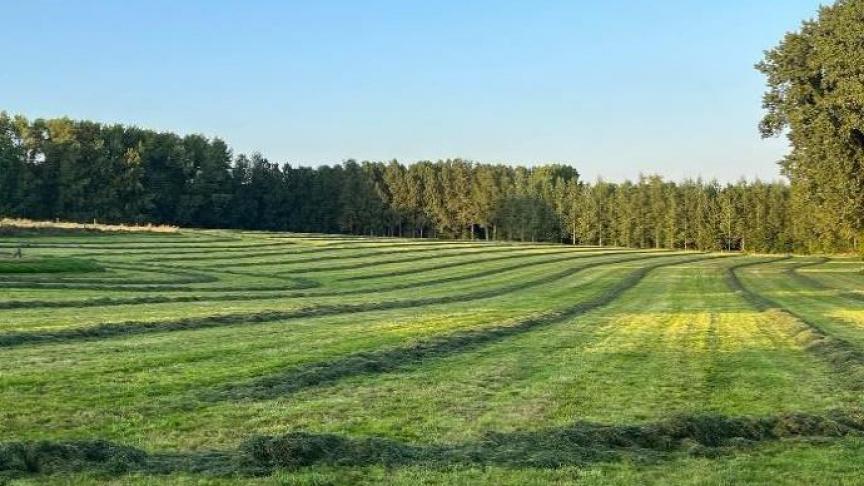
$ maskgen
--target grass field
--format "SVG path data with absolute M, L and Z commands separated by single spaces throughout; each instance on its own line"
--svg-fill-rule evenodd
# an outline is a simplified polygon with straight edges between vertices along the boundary
M 864 468 L 864 278 L 854 258 L 749 256 L 506 243 L 454 242 L 209 231 L 0 236 L 0 254 L 25 245 L 21 262 L 0 256 L 0 484 L 233 484 L 240 482 L 267 484 L 536 484 L 559 483 L 610 484 L 861 484 Z

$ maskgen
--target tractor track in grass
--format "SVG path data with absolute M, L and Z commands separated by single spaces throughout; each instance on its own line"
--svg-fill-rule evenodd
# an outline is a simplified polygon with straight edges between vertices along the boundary
M 555 282 L 590 268 L 617 263 L 626 263 L 653 257 L 647 255 L 635 258 L 614 260 L 603 260 L 569 268 L 528 281 L 461 294 L 380 302 L 312 306 L 288 311 L 270 311 L 251 313 L 226 314 L 187 318 L 168 321 L 127 321 L 52 331 L 36 332 L 23 332 L 17 331 L 0 333 L 0 349 L 36 343 L 50 343 L 97 340 L 130 335 L 204 329 L 247 324 L 266 323 L 292 319 L 407 308 L 424 306 L 467 302 L 496 297 Z
M 806 345 L 806 349 L 824 360 L 835 370 L 851 381 L 851 385 L 856 389 L 864 389 L 864 351 L 854 344 L 836 336 L 825 330 L 821 325 L 790 309 L 779 302 L 749 288 L 742 283 L 736 271 L 752 266 L 776 263 L 789 260 L 793 257 L 787 256 L 768 260 L 751 261 L 728 267 L 726 280 L 729 287 L 741 295 L 757 310 L 761 312 L 774 311 L 783 313 L 793 318 L 804 326 L 806 331 L 813 335 L 813 340 Z M 813 262 L 801 263 L 806 266 Z
M 534 255 L 519 255 L 525 259 L 533 260 L 467 274 L 454 275 L 414 282 L 369 288 L 306 292 L 289 291 L 282 293 L 256 294 L 184 296 L 148 296 L 123 298 L 105 297 L 72 301 L 42 300 L 18 300 L 0 301 L 0 309 L 75 308 L 172 303 L 250 301 L 301 298 L 326 297 L 373 294 L 410 289 L 420 289 L 441 284 L 466 281 L 509 272 L 532 266 L 563 262 L 590 257 L 599 258 L 618 255 L 619 253 L 612 252 L 600 254 L 580 254 L 549 258 L 538 261 L 532 258 L 554 255 L 554 252 Z M 258 292 L 255 288 L 250 287 L 247 292 Z M 626 252 L 626 254 L 643 254 L 640 252 Z M 651 256 L 659 254 L 650 251 Z
M 652 270 L 719 257 L 711 255 L 658 262 L 637 268 L 598 296 L 562 309 L 551 311 L 510 324 L 490 327 L 474 331 L 462 331 L 443 336 L 416 341 L 407 346 L 377 351 L 359 352 L 324 363 L 313 363 L 204 393 L 199 399 L 207 401 L 249 399 L 256 400 L 277 398 L 309 388 L 333 383 L 349 377 L 394 372 L 406 369 L 431 359 L 438 359 L 458 354 L 551 325 L 561 323 L 609 304 L 643 280 Z

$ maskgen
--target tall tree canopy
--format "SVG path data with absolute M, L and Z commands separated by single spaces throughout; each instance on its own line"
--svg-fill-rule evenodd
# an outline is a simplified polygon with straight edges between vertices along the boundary
M 634 181 L 585 183 L 571 166 L 554 164 L 529 167 L 482 164 L 456 159 L 412 163 L 353 161 L 310 168 L 276 163 L 259 154 L 234 154 L 223 141 L 196 135 L 185 136 L 137 128 L 65 119 L 29 120 L 0 113 L 0 216 L 116 223 L 163 223 L 195 227 L 216 227 L 373 235 L 565 242 L 588 245 L 772 252 L 807 251 L 823 245 L 799 215 L 785 183 L 741 182 L 723 185 L 713 181 L 687 180 L 677 184 L 652 175 Z M 849 250 L 848 240 L 837 237 L 834 249 Z
M 764 96 L 764 106 L 767 111 L 761 124 L 762 133 L 767 137 L 787 133 L 792 148 L 790 153 L 780 164 L 791 182 L 793 203 L 804 233 L 811 233 L 814 237 L 805 239 L 810 250 L 836 251 L 860 246 L 860 236 L 864 228 L 864 0 L 840 0 L 832 6 L 822 7 L 818 19 L 805 22 L 799 31 L 788 34 L 776 48 L 766 53 L 765 58 L 757 67 L 767 78 L 768 90 Z

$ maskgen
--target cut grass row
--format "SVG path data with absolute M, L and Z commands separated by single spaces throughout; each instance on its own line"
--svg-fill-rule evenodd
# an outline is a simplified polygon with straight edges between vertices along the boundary
M 88 483 L 110 480 L 124 483 L 271 482 L 401 483 L 438 482 L 543 483 L 600 474 L 602 481 L 686 482 L 689 473 L 708 479 L 765 480 L 764 470 L 781 468 L 772 478 L 796 473 L 826 484 L 849 477 L 862 450 L 860 393 L 846 371 L 811 347 L 823 339 L 802 318 L 858 348 L 854 314 L 861 305 L 832 284 L 842 279 L 815 261 L 683 254 L 560 253 L 554 246 L 509 259 L 472 254 L 354 269 L 369 279 L 343 280 L 352 270 L 318 273 L 320 288 L 297 292 L 232 292 L 230 288 L 261 288 L 279 267 L 262 267 L 259 275 L 219 272 L 219 267 L 191 269 L 219 277 L 217 283 L 188 285 L 188 296 L 151 291 L 97 290 L 82 300 L 83 289 L 0 289 L 2 295 L 45 303 L 107 298 L 135 300 L 138 304 L 76 307 L 49 332 L 76 332 L 77 326 L 140 325 L 208 318 L 231 298 L 255 297 L 226 313 L 231 318 L 263 318 L 273 309 L 272 320 L 227 323 L 161 332 L 119 332 L 111 336 L 34 341 L 0 350 L 0 468 L 24 481 Z M 53 308 L 0 310 L 6 328 L 40 334 Z M 110 256 L 118 275 L 135 275 L 136 256 Z M 364 258 L 362 248 L 349 251 L 351 264 L 397 258 L 384 251 Z M 210 298 L 192 302 L 143 303 L 145 298 Z M 417 256 L 453 252 L 447 243 Z M 323 314 L 290 315 L 302 309 L 322 309 Z M 266 241 L 264 237 L 242 235 L 244 242 Z
M 864 389 L 864 348 L 837 335 L 830 330 L 825 328 L 820 322 L 796 311 L 783 301 L 767 296 L 764 291 L 760 293 L 742 283 L 737 273 L 738 270 L 760 264 L 756 262 L 749 262 L 738 266 L 730 268 L 727 275 L 730 287 L 742 293 L 754 307 L 761 311 L 775 314 L 785 314 L 792 317 L 804 325 L 812 336 L 808 338 L 808 349 L 817 354 L 839 371 L 844 379 L 852 383 L 854 387 Z M 818 290 L 823 286 L 813 285 L 809 279 L 791 276 L 797 275 L 794 270 L 824 263 L 824 259 L 816 261 L 798 261 L 787 267 L 782 273 L 784 280 L 807 285 Z M 823 297 L 823 301 L 831 301 L 830 298 Z
M 128 379 L 132 377 L 132 370 L 121 366 L 119 362 L 121 356 L 114 352 L 99 351 L 97 355 L 110 357 L 110 362 L 106 362 L 105 375 L 99 374 L 100 378 L 93 381 L 94 390 L 88 391 L 86 384 L 90 382 L 82 376 L 83 369 L 68 368 L 68 363 L 43 378 L 48 381 L 38 385 L 34 384 L 28 385 L 24 390 L 34 386 L 44 392 L 48 389 L 68 386 L 69 388 L 62 406 L 45 404 L 51 412 L 43 408 L 43 402 L 36 396 L 29 398 L 25 395 L 6 395 L 20 406 L 6 409 L 11 414 L 21 410 L 31 410 L 44 421 L 48 415 L 72 412 L 66 408 L 90 410 L 94 413 L 106 413 L 105 419 L 111 423 L 112 410 L 122 410 L 122 403 L 116 403 L 109 399 L 105 385 L 111 382 L 111 377 L 118 373 Z M 261 354 L 271 350 L 279 353 L 269 359 L 278 358 L 283 361 L 297 352 L 285 348 L 285 344 L 290 343 L 298 351 L 320 353 L 325 342 L 321 337 L 322 333 L 330 334 L 336 349 L 348 350 L 360 344 L 349 338 L 357 334 L 346 333 L 344 329 L 334 328 L 311 323 L 307 327 L 320 336 L 313 341 L 309 338 L 294 340 L 299 337 L 293 331 L 287 335 L 277 323 L 270 327 L 273 331 L 263 334 L 263 340 L 253 343 L 248 343 L 247 353 L 257 354 L 259 358 L 242 359 L 243 362 L 253 366 L 251 373 L 260 374 L 261 367 L 267 362 L 261 359 Z M 218 379 L 228 373 L 237 373 L 236 362 L 240 355 L 235 350 L 229 351 L 217 348 L 196 356 L 190 356 L 194 360 L 190 363 L 200 363 L 201 358 L 211 360 L 218 358 L 226 363 L 220 366 L 208 367 L 204 372 L 193 372 L 174 377 L 179 380 L 177 384 L 186 387 L 203 379 L 208 380 Z M 193 339 L 183 333 L 172 340 L 176 340 L 178 353 L 188 353 L 190 349 L 190 342 L 202 341 L 209 346 L 217 345 L 223 348 L 230 343 L 235 343 L 238 337 L 236 330 L 224 329 L 218 334 L 235 338 L 230 341 L 220 340 L 212 335 L 199 336 Z M 144 379 L 148 385 L 134 388 L 138 391 L 148 390 L 147 397 L 176 397 L 177 390 L 166 389 L 151 380 L 161 374 L 154 375 L 154 363 L 143 366 L 140 370 L 140 379 Z M 31 371 L 19 377 L 7 376 L 7 383 L 16 383 L 15 388 L 20 389 L 35 378 L 32 374 L 32 368 L 23 357 L 29 353 L 22 348 L 21 353 L 7 354 L 8 358 Z M 129 345 L 124 345 L 119 342 L 110 346 L 116 346 L 125 353 L 129 353 L 129 359 L 137 362 L 151 353 L 167 347 L 162 344 L 142 355 L 135 344 L 134 336 L 124 336 L 123 341 L 129 341 Z M 167 371 L 183 364 L 185 360 L 177 353 L 158 358 L 157 363 Z M 383 333 L 374 329 L 370 329 L 361 335 L 370 343 L 382 343 L 381 338 L 397 337 L 401 334 Z M 481 320 L 476 308 L 472 313 L 465 313 L 464 327 L 477 326 Z M 87 370 L 95 370 L 92 355 L 85 350 L 93 349 L 92 344 L 82 348 L 82 356 L 87 362 Z M 65 356 L 64 361 L 71 358 L 70 350 L 64 346 L 45 356 Z M 380 313 L 367 317 L 373 323 L 387 318 Z M 304 349 L 307 342 L 316 342 L 319 348 L 314 350 Z M 347 323 L 353 323 L 358 317 L 347 315 L 342 320 Z M 81 426 L 94 430 L 92 417 Z M 149 403 L 150 398 L 132 399 L 132 403 Z M 8 417 L 7 424 L 17 423 L 18 419 Z M 93 396 L 99 396 L 98 406 L 91 401 Z M 164 414 L 167 407 L 159 405 L 159 413 Z M 116 391 L 126 393 L 130 391 L 126 386 Z M 542 309 L 543 300 L 532 303 Z M 513 310 L 504 309 L 502 315 L 512 314 Z M 77 403 L 82 399 L 91 403 L 87 405 Z M 426 332 L 427 326 L 419 326 L 418 330 Z M 513 309 L 526 305 L 513 303 Z M 612 273 L 610 282 L 614 282 L 616 273 Z M 255 335 L 247 331 L 239 335 Z M 465 306 L 467 310 L 477 306 Z M 60 390 L 55 390 L 52 394 L 57 395 Z M 303 322 L 297 322 L 298 326 L 302 327 Z M 346 344 L 350 348 L 343 348 Z M 39 365 L 44 368 L 44 363 Z M 259 371 L 254 371 L 256 366 Z M 127 411 L 124 415 L 129 416 Z
M 330 467 L 346 467 L 359 468 L 379 466 L 385 464 L 403 471 L 401 474 L 410 474 L 410 469 L 418 467 L 429 468 L 434 465 L 436 458 L 440 459 L 449 458 L 448 454 L 439 455 L 444 451 L 459 452 L 467 455 L 468 459 L 452 462 L 448 468 L 455 464 L 469 467 L 473 464 L 482 466 L 507 465 L 511 467 L 526 467 L 542 469 L 534 474 L 547 475 L 567 464 L 583 465 L 597 463 L 613 463 L 628 457 L 657 457 L 662 455 L 650 447 L 639 447 L 632 449 L 633 444 L 626 442 L 634 440 L 631 433 L 636 433 L 639 438 L 647 430 L 667 430 L 666 422 L 627 425 L 622 427 L 604 425 L 610 418 L 591 427 L 583 426 L 562 427 L 558 433 L 551 429 L 539 430 L 536 436 L 531 433 L 516 433 L 504 432 L 496 436 L 498 442 L 487 439 L 472 445 L 470 439 L 461 446 L 459 439 L 452 446 L 419 446 L 400 438 L 388 439 L 348 439 L 342 434 L 330 440 L 329 432 L 313 433 L 297 433 L 252 439 L 239 449 L 248 454 L 265 444 L 265 449 L 279 450 L 279 444 L 289 451 L 294 447 L 303 447 L 311 443 L 311 452 L 307 455 L 292 454 L 285 456 L 260 451 L 255 453 L 254 460 L 277 465 L 293 467 L 305 464 L 309 467 L 317 467 L 330 464 Z M 822 415 L 806 415 L 789 413 L 782 416 L 751 419 L 747 418 L 723 417 L 713 420 L 696 420 L 699 416 L 673 423 L 688 425 L 681 430 L 707 430 L 710 437 L 718 438 L 721 442 L 727 438 L 746 437 L 752 433 L 755 441 L 764 434 L 769 437 L 774 435 L 783 436 L 784 424 L 789 424 L 789 430 L 801 436 L 814 435 L 831 435 L 840 429 L 837 421 L 829 421 L 832 414 Z M 700 294 L 715 297 L 719 294 L 724 294 L 722 288 L 716 286 L 716 282 L 723 283 L 722 273 L 718 273 L 716 277 L 707 281 L 702 276 L 698 280 L 700 288 L 687 291 L 693 285 L 692 274 L 705 275 L 705 268 L 696 268 L 690 272 L 691 278 L 670 281 L 669 272 L 649 280 L 631 290 L 640 292 L 635 297 L 643 296 L 639 299 L 616 302 L 615 309 L 608 310 L 614 314 L 647 305 L 645 298 L 657 299 L 658 294 L 663 295 L 676 295 L 682 291 L 689 297 Z M 580 330 L 557 326 L 549 329 L 551 336 L 536 345 L 529 346 L 541 355 L 558 354 L 571 348 L 561 345 L 562 337 L 580 331 L 585 332 L 584 327 L 591 328 L 591 322 L 583 323 Z M 693 442 L 706 446 L 700 442 L 702 437 L 698 431 L 695 435 L 684 433 L 679 442 L 662 438 L 670 434 L 660 434 L 661 442 L 670 444 L 667 453 L 674 454 L 667 460 L 673 460 L 678 448 L 683 449 L 684 455 L 703 455 L 697 450 L 693 450 Z M 204 453 L 181 454 L 185 460 L 179 462 L 187 466 L 168 470 L 169 473 L 181 473 L 200 474 L 207 471 L 207 464 L 211 464 L 201 454 L 211 458 L 219 454 L 208 456 Z M 525 355 L 525 345 L 536 342 L 536 338 L 531 340 L 514 343 L 510 340 L 497 346 L 505 346 L 505 350 L 522 352 L 511 360 L 504 361 L 513 364 L 526 362 L 531 363 L 531 355 Z M 457 363 L 450 362 L 430 369 L 426 367 L 419 368 L 412 374 L 419 374 L 418 381 L 428 381 L 430 372 L 447 369 L 461 369 Z M 315 444 L 327 443 L 335 439 L 336 450 L 342 450 L 337 456 L 344 458 L 344 462 L 332 463 L 332 456 L 320 452 Z M 499 350 L 487 350 L 485 354 L 487 359 L 479 361 L 481 369 L 487 363 L 500 370 L 502 354 Z M 355 383 L 345 384 L 344 388 L 330 389 L 315 394 L 320 396 L 329 395 L 334 399 L 345 398 L 347 393 L 357 384 L 355 379 Z M 642 343 L 646 350 L 661 351 L 663 347 L 644 339 L 645 335 L 630 336 L 630 342 Z M 376 394 L 365 398 L 377 397 L 370 402 L 365 400 L 363 396 L 355 398 L 359 403 L 379 403 L 383 406 L 387 406 L 387 394 L 382 395 Z M 628 370 L 614 363 L 605 370 L 620 369 L 615 376 L 617 380 L 622 379 Z M 598 436 L 611 438 L 621 442 L 620 448 L 599 442 Z M 668 357 L 661 353 L 650 357 L 661 360 L 660 365 L 669 366 Z M 459 355 L 466 362 L 476 362 L 478 350 L 473 352 L 474 356 Z M 410 455 L 401 454 L 407 451 L 418 451 L 421 460 L 412 460 Z M 629 386 L 639 390 L 640 376 L 633 380 L 628 380 Z M 344 408 L 333 412 L 333 416 L 349 417 Z M 435 380 L 452 384 L 452 376 L 445 375 Z M 753 373 L 770 374 L 765 367 L 755 367 Z M 371 413 L 361 415 L 365 418 L 383 411 L 378 406 Z M 386 451 L 395 451 L 400 453 L 381 458 L 380 454 Z M 400 396 L 414 396 L 409 390 L 402 388 Z M 400 388 L 405 386 L 401 380 L 395 381 L 390 379 L 386 381 L 392 384 L 400 383 Z M 523 376 L 518 382 L 538 382 L 538 380 L 525 380 L 529 377 Z M 505 373 L 501 380 L 508 381 L 513 376 Z M 400 415 L 398 410 L 384 416 L 394 417 Z M 722 448 L 712 453 L 733 453 Z M 325 417 L 320 417 L 312 423 L 330 420 Z M 455 431 L 460 430 L 459 423 L 450 426 Z M 418 400 L 429 399 L 428 395 L 422 393 Z M 742 443 L 734 443 L 733 450 L 741 447 Z M 566 360 L 561 362 L 562 370 L 567 368 Z M 366 450 L 370 455 L 364 456 L 358 452 Z M 237 468 L 227 469 L 234 474 L 238 473 Z M 144 468 L 138 471 L 147 474 L 149 469 Z M 577 362 L 582 369 L 587 363 Z M 727 305 L 734 307 L 734 298 Z M 540 362 L 538 366 L 543 367 L 549 364 Z M 793 368 L 796 372 L 801 372 L 801 367 Z M 289 462 L 296 459 L 301 462 L 293 464 Z M 429 414 L 424 417 L 435 417 L 437 414 Z M 229 449 L 228 455 L 237 458 Z M 686 386 L 683 382 L 678 382 L 678 386 Z M 705 429 L 700 429 L 698 424 L 704 425 Z M 727 437 L 722 434 L 727 432 L 731 434 Z M 550 347 L 553 342 L 558 343 L 556 346 Z M 575 362 L 571 358 L 569 367 Z M 813 366 L 804 359 L 806 365 Z M 482 376 L 492 376 L 482 372 Z M 621 348 L 617 344 L 613 349 Z M 803 380 L 806 384 L 812 380 Z M 211 418 L 213 414 L 204 414 Z M 798 435 L 790 435 L 787 437 L 797 437 Z M 605 449 L 607 453 L 598 453 Z M 374 381 L 381 381 L 380 376 Z M 737 430 L 738 425 L 744 428 Z M 440 413 L 436 416 L 448 415 Z M 610 382 L 607 387 L 615 384 Z M 471 371 L 476 373 L 476 367 Z M 842 413 L 836 416 L 844 417 Z M 616 330 L 618 325 L 611 328 Z M 562 335 L 562 331 L 569 331 Z M 498 360 L 497 365 L 492 362 Z M 474 451 L 473 455 L 467 451 Z M 221 470 L 217 468 L 211 472 Z M 296 473 L 303 475 L 303 471 Z M 442 404 L 439 399 L 438 406 Z
M 517 280 L 500 286 L 493 283 L 502 280 L 498 274 L 489 285 L 480 285 L 480 290 L 457 292 L 451 287 L 443 289 L 440 295 L 431 295 L 403 298 L 396 300 L 369 301 L 362 299 L 355 303 L 316 304 L 304 306 L 289 303 L 290 310 L 283 310 L 287 305 L 281 300 L 269 301 L 272 310 L 260 310 L 263 305 L 260 300 L 245 306 L 251 311 L 214 313 L 208 306 L 194 310 L 188 307 L 167 308 L 167 313 L 188 315 L 196 312 L 203 315 L 164 321 L 163 313 L 153 313 L 152 319 L 94 324 L 82 323 L 82 313 L 77 314 L 71 321 L 56 320 L 50 324 L 43 321 L 43 317 L 37 314 L 34 318 L 26 319 L 22 316 L 16 319 L 20 328 L 39 327 L 40 331 L 8 331 L 0 333 L 0 347 L 18 346 L 31 343 L 103 339 L 119 335 L 177 331 L 259 323 L 326 315 L 347 314 L 389 309 L 407 309 L 433 305 L 461 303 L 497 297 L 556 282 L 588 269 L 612 263 L 628 262 L 660 257 L 639 255 L 612 259 L 604 258 L 570 266 L 562 270 L 547 272 L 538 277 Z M 110 312 L 109 320 L 124 315 L 115 310 Z
M 36 274 L 50 274 L 103 272 L 105 269 L 93 260 L 87 259 L 80 259 L 68 258 L 30 258 L 12 259 L 0 258 L 0 279 L 5 279 L 14 276 L 18 276 Z
M 384 373 L 402 370 L 419 364 L 425 361 L 460 353 L 541 328 L 566 321 L 572 318 L 608 304 L 639 282 L 652 270 L 668 265 L 684 263 L 707 257 L 702 256 L 687 260 L 663 261 L 638 267 L 602 293 L 589 299 L 563 308 L 553 309 L 545 313 L 504 325 L 488 327 L 479 330 L 465 331 L 412 343 L 408 346 L 372 352 L 360 352 L 331 362 L 315 364 L 261 377 L 242 384 L 236 384 L 210 395 L 207 399 L 250 399 L 257 400 L 283 396 L 308 388 L 358 375 Z
M 409 271 L 417 278 L 411 280 L 399 279 L 400 283 L 384 285 L 359 287 L 355 286 L 343 289 L 324 290 L 300 292 L 292 291 L 277 293 L 261 293 L 254 287 L 246 289 L 255 293 L 212 295 L 195 295 L 187 296 L 153 295 L 134 297 L 103 297 L 79 300 L 37 300 L 33 299 L 21 300 L 9 300 L 0 302 L 0 309 L 24 309 L 33 310 L 43 308 L 73 308 L 170 303 L 205 302 L 227 302 L 338 296 L 362 295 L 408 289 L 419 290 L 432 286 L 448 283 L 462 282 L 505 273 L 547 263 L 562 263 L 581 258 L 596 257 L 596 254 L 582 253 L 574 255 L 570 252 L 564 252 L 563 257 L 557 252 L 547 252 L 542 254 L 514 255 L 436 265 Z M 454 268 L 463 269 L 455 274 L 449 272 L 443 276 L 427 275 L 427 273 Z M 490 266 L 489 263 L 518 259 L 518 263 Z M 603 255 L 608 255 L 616 252 L 608 252 Z
M 488 362 L 491 367 L 500 371 L 500 366 L 504 363 L 511 363 L 511 355 L 514 363 L 520 363 L 521 367 L 526 363 L 532 363 L 536 362 L 538 366 L 544 367 L 543 357 L 546 356 L 548 360 L 550 355 L 555 355 L 564 352 L 562 358 L 566 358 L 560 363 L 566 370 L 568 360 L 571 365 L 574 363 L 573 356 L 567 353 L 570 348 L 560 346 L 561 338 L 561 331 L 570 328 L 568 327 L 555 326 L 556 332 L 550 332 L 551 336 L 546 339 L 537 340 L 537 334 L 533 332 L 531 340 L 520 340 L 514 349 L 512 340 L 507 340 L 509 352 L 494 352 L 487 354 L 484 359 L 480 359 L 476 356 L 464 360 L 464 364 L 455 366 L 451 363 L 443 369 L 456 370 L 464 370 L 472 374 L 478 373 L 478 365 L 482 369 L 484 363 Z M 787 363 L 782 363 L 784 366 L 769 367 L 765 368 L 764 363 L 758 360 L 765 358 L 759 353 L 754 353 L 754 355 L 747 359 L 756 359 L 755 363 L 745 363 L 755 365 L 745 367 L 753 375 L 758 376 L 764 373 L 771 376 L 768 370 L 779 368 L 786 370 L 784 375 L 795 375 L 793 371 L 806 376 L 809 372 L 805 370 L 811 369 L 813 364 L 804 359 L 804 366 L 802 367 L 800 362 L 798 366 L 791 366 Z M 608 372 L 618 370 L 614 376 L 619 375 L 624 378 L 623 374 L 629 367 L 623 362 L 609 362 L 609 356 L 599 355 L 592 353 L 591 356 L 595 356 L 599 361 L 595 362 L 600 365 Z M 782 393 L 788 393 L 794 389 L 799 393 L 802 393 L 803 388 L 799 387 L 796 388 L 792 383 L 784 380 L 787 386 L 779 387 L 775 386 L 771 388 L 779 393 L 777 401 L 766 401 L 766 406 L 770 406 L 771 404 L 782 403 L 789 398 Z M 683 389 L 687 388 L 688 384 L 692 384 L 692 377 L 695 376 L 693 371 L 685 368 L 680 370 L 681 381 L 677 382 L 679 387 Z M 753 405 L 753 403 L 759 403 L 754 395 L 761 391 L 761 387 L 765 383 L 755 383 L 750 385 L 751 401 L 746 405 Z M 419 393 L 416 389 L 414 392 L 405 394 L 406 397 L 413 397 L 416 395 L 418 400 L 430 400 L 431 404 L 441 400 L 428 396 L 424 393 Z M 636 339 L 636 342 L 651 344 L 651 339 L 645 339 L 651 335 L 637 335 L 630 337 Z M 621 396 L 620 394 L 610 396 L 609 402 L 603 402 L 609 404 L 618 403 L 619 405 L 629 403 L 628 401 L 615 400 Z M 643 377 L 634 377 L 634 381 L 628 381 L 632 387 L 636 387 L 634 391 L 638 390 L 640 381 L 645 379 L 644 375 Z M 537 353 L 533 356 L 525 356 L 526 344 L 531 344 L 537 342 L 538 345 L 531 345 L 528 349 L 533 349 Z M 734 322 L 731 319 L 722 321 L 728 330 L 735 330 Z M 670 364 L 662 358 L 657 364 L 658 369 L 670 368 Z M 762 339 L 760 347 L 756 350 L 762 351 L 761 347 L 770 346 L 772 340 Z M 337 408 L 334 412 L 333 418 L 340 416 L 352 416 L 352 414 L 338 413 L 341 411 Z M 675 288 L 676 293 L 682 291 L 685 285 L 693 283 L 685 280 L 682 285 Z M 649 288 L 656 288 L 657 282 L 654 278 L 653 280 L 645 285 Z M 692 344 L 685 343 L 677 343 L 682 345 L 689 344 L 686 346 L 681 346 L 681 350 L 693 349 Z M 590 378 L 598 376 L 598 375 L 589 374 L 589 376 L 583 377 L 588 380 L 585 385 L 592 385 Z M 380 413 L 384 416 L 391 416 L 395 414 L 389 413 L 383 410 L 375 410 L 376 413 Z M 428 415 L 431 417 L 441 416 L 446 417 L 447 413 L 432 413 Z M 573 400 L 577 403 L 590 403 L 592 399 L 584 400 Z M 657 397 L 662 399 L 659 403 L 668 403 L 668 396 L 666 397 Z M 626 353 L 621 357 L 626 357 L 628 360 L 638 358 L 638 356 L 630 357 Z M 653 380 L 661 379 L 664 375 L 661 371 Z M 577 389 L 584 388 L 584 385 L 581 386 L 565 387 L 569 389 Z M 423 383 L 429 383 L 429 376 L 420 380 Z M 644 306 L 646 302 L 638 301 L 634 305 Z M 392 407 L 393 403 L 387 404 L 385 399 L 381 406 L 388 406 Z M 680 318 L 683 323 L 688 319 L 685 315 Z M 693 366 L 697 366 L 700 361 L 695 359 Z M 557 346 L 549 347 L 550 343 L 559 343 Z M 696 396 L 693 404 L 698 403 L 699 396 Z M 336 393 L 334 397 L 345 396 L 340 393 Z M 584 360 L 577 360 L 576 363 L 584 364 Z M 754 330 L 760 328 L 758 324 L 754 324 Z M 191 417 L 187 417 L 183 420 L 191 420 L 196 421 Z M 603 405 L 598 403 L 599 409 L 604 409 Z M 508 380 L 508 376 L 502 376 L 501 379 Z M 455 397 L 456 402 L 460 401 L 460 396 Z M 721 278 L 718 279 L 722 286 L 722 274 L 720 274 Z M 591 330 L 590 320 L 588 323 L 588 330 Z M 624 333 L 621 337 L 627 337 L 629 333 Z M 360 413 L 359 416 L 366 416 L 366 413 Z M 662 325 L 658 324 L 658 329 L 662 329 Z M 658 346 L 658 349 L 666 349 L 662 346 Z M 666 356 L 662 354 L 657 356 L 659 358 Z M 373 396 L 385 397 L 386 395 L 375 395 Z M 470 395 L 463 398 L 470 400 Z M 364 402 L 368 405 L 369 403 L 373 403 L 377 400 L 370 402 Z M 254 374 L 260 375 L 260 370 Z M 473 363 L 473 365 L 465 366 L 469 363 Z M 809 382 L 813 380 L 804 380 L 804 382 Z M 646 364 L 643 359 L 642 366 Z M 776 356 L 782 357 L 783 353 Z M 627 392 L 622 394 L 627 397 Z M 498 346 L 504 346 L 503 342 Z M 678 350 L 678 346 L 672 349 Z M 461 382 L 458 379 L 452 381 Z M 401 414 L 395 413 L 396 417 Z M 444 394 L 447 396 L 451 396 L 451 394 Z M 615 409 L 619 407 L 613 407 L 610 409 Z M 700 353 L 696 356 L 703 356 Z M 353 387 L 349 386 L 348 391 Z M 650 366 L 648 370 L 653 370 Z M 653 376 L 653 374 L 648 374 L 648 376 Z M 800 403 L 800 398 L 796 401 Z M 615 348 L 624 346 L 621 346 L 615 346 Z M 562 401 L 566 403 L 567 399 Z M 204 424 L 198 424 L 200 427 Z M 644 293 L 644 286 L 639 286 L 643 288 Z M 596 401 L 595 397 L 592 401 Z M 345 412 L 344 408 L 341 412 Z M 403 381 L 399 380 L 400 384 Z M 164 393 L 164 390 L 159 391 Z M 726 390 L 727 394 L 730 391 Z M 704 270 L 697 270 L 701 272 Z M 353 385 L 356 387 L 356 383 Z
M 417 467 L 445 473 L 455 467 L 498 466 L 519 469 L 559 469 L 569 466 L 586 466 L 598 463 L 655 463 L 688 457 L 717 458 L 766 442 L 816 436 L 833 438 L 864 435 L 864 417 L 859 413 L 834 413 L 824 416 L 793 414 L 761 418 L 713 416 L 709 415 L 681 417 L 651 424 L 614 426 L 585 424 L 539 433 L 514 433 L 493 435 L 481 442 L 432 447 L 424 447 L 383 439 L 350 439 L 337 435 L 296 433 L 273 437 L 255 437 L 243 443 L 238 450 L 155 454 L 131 447 L 104 441 L 44 442 L 14 442 L 0 445 L 0 472 L 12 477 L 25 474 L 50 474 L 98 471 L 104 478 L 133 472 L 161 476 L 181 473 L 216 476 L 256 478 L 279 469 L 293 471 L 305 467 L 325 465 L 330 467 L 349 468 L 376 466 L 394 469 Z

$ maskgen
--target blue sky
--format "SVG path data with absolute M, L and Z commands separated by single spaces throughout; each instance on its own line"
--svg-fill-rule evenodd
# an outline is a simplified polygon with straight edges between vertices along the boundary
M 574 164 L 585 177 L 634 178 L 640 173 L 658 173 L 674 179 L 699 176 L 729 180 L 745 177 L 777 178 L 776 163 L 786 149 L 785 140 L 761 140 L 757 131 L 764 80 L 752 67 L 785 33 L 816 13 L 820 1 L 810 0 L 416 1 L 137 1 L 0 1 L 6 47 L 0 75 L 0 109 L 33 117 L 67 116 L 222 137 L 239 152 L 260 151 L 274 161 L 308 165 L 339 162 L 347 158 L 404 161 L 458 157 L 480 161 L 528 164 L 555 162 Z

